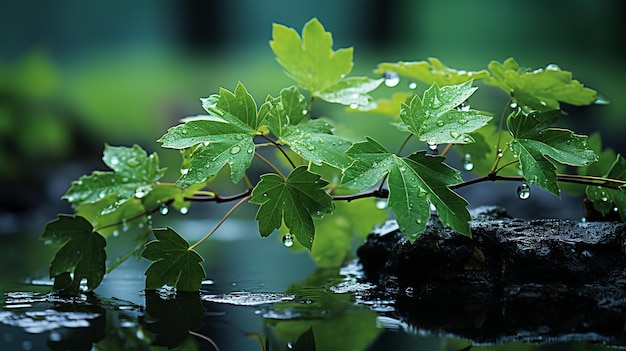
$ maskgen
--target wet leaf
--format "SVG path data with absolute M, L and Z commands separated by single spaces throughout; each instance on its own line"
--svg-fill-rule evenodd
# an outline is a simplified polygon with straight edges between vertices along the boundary
M 465 235 L 470 235 L 469 221 L 470 217 L 466 207 L 467 201 L 451 190 L 449 186 L 462 182 L 458 171 L 444 164 L 444 157 L 427 155 L 423 152 L 415 153 L 407 157 L 400 157 L 390 153 L 381 145 L 372 139 L 367 137 L 367 141 L 354 144 L 346 153 L 355 159 L 354 163 L 345 171 L 342 181 L 343 186 L 358 190 L 363 190 L 376 184 L 385 174 L 389 174 L 388 182 L 389 190 L 389 207 L 395 216 L 401 231 L 409 240 L 414 240 L 423 232 L 430 217 L 430 207 L 429 203 L 435 206 L 441 223 Z
M 428 61 L 409 62 L 387 63 L 380 63 L 374 73 L 383 74 L 388 71 L 392 71 L 411 79 L 424 82 L 428 85 L 435 84 L 440 87 L 464 83 L 473 80 L 484 79 L 489 77 L 489 73 L 485 70 L 477 71 L 471 71 L 457 70 L 446 67 L 442 62 L 435 58 L 429 58 Z
M 77 181 L 73 181 L 71 187 L 62 198 L 67 200 L 74 205 L 97 202 L 109 195 L 115 195 L 116 201 L 122 202 L 135 196 L 138 190 L 145 188 L 145 193 L 150 192 L 150 185 L 160 179 L 165 174 L 165 169 L 159 168 L 158 154 L 154 153 L 148 156 L 145 151 L 135 144 L 132 148 L 126 147 L 117 147 L 106 145 L 104 153 L 103 160 L 114 172 L 94 171 L 91 175 L 80 177 Z
M 375 104 L 367 108 L 359 108 L 358 111 L 375 113 L 379 113 L 399 120 L 401 109 L 401 105 L 407 102 L 407 100 L 414 94 L 399 92 L 401 93 L 394 93 L 390 99 L 380 99 L 376 100 Z M 356 111 L 351 109 L 348 111 Z
M 302 166 L 293 170 L 285 180 L 276 174 L 266 174 L 261 176 L 261 181 L 257 184 L 252 193 L 251 203 L 260 205 L 256 217 L 261 235 L 268 236 L 276 229 L 280 228 L 283 222 L 300 244 L 311 250 L 315 233 L 315 229 L 312 216 L 319 216 L 331 213 L 334 207 L 332 198 L 323 189 L 328 183 L 321 179 L 319 175 L 309 172 L 306 167 Z
M 487 124 L 491 118 L 475 110 L 462 110 L 457 108 L 471 96 L 477 88 L 471 86 L 473 82 L 469 81 L 458 85 L 440 87 L 433 85 L 425 91 L 422 100 L 416 94 L 409 105 L 402 104 L 400 117 L 410 132 L 418 136 L 420 140 L 435 144 L 446 143 L 458 143 L 462 144 L 474 142 L 473 138 L 468 134 Z
M 579 106 L 592 104 L 597 100 L 597 92 L 585 87 L 576 80 L 572 79 L 572 73 L 561 69 L 555 65 L 549 65 L 544 69 L 539 69 L 532 71 L 521 68 L 513 58 L 509 58 L 502 63 L 492 61 L 488 66 L 492 78 L 485 80 L 486 83 L 497 86 L 513 97 L 518 103 L 540 111 L 544 111 L 560 109 L 560 102 Z
M 308 120 L 309 119 L 309 115 L 306 98 L 299 91 L 296 86 L 290 86 L 292 87 L 282 89 L 278 98 L 269 98 L 267 103 L 268 111 L 266 121 L 271 132 L 278 137 L 281 137 L 285 132 L 285 127 L 289 125 L 295 125 Z
M 99 285 L 105 273 L 105 267 L 106 253 L 104 249 L 106 245 L 105 239 L 98 233 L 93 231 L 92 225 L 83 217 L 60 214 L 57 219 L 47 224 L 41 237 L 45 244 L 55 246 L 61 246 L 50 265 L 50 277 L 55 279 L 54 290 L 63 290 L 69 292 L 80 292 L 80 282 L 85 278 L 87 291 L 91 291 Z
M 199 290 L 202 281 L 205 277 L 205 271 L 201 264 L 203 260 L 201 256 L 195 251 L 190 249 L 189 243 L 171 228 L 164 229 L 154 229 L 153 232 L 156 239 L 147 244 L 141 256 L 153 262 L 149 267 L 145 273 L 146 277 L 146 282 L 145 286 L 147 290 L 152 290 L 160 288 L 164 285 L 168 285 L 174 287 L 179 291 L 185 291 L 194 292 Z
M 334 52 L 331 47 L 333 42 L 331 33 L 327 32 L 319 21 L 315 18 L 306 23 L 302 31 L 302 39 L 294 29 L 278 24 L 273 24 L 271 47 L 276 56 L 277 60 L 289 76 L 297 82 L 298 86 L 307 90 L 315 96 L 334 85 L 350 73 L 353 66 L 352 60 L 353 48 L 335 50 Z
M 622 221 L 626 221 L 626 186 L 622 186 L 617 189 L 607 187 L 593 186 L 587 186 L 586 191 L 586 195 L 593 203 L 595 209 L 603 215 L 605 216 L 616 209 L 619 214 Z M 621 180 L 626 180 L 626 159 L 618 153 L 613 163 L 602 177 L 610 179 Z
M 509 145 L 514 154 L 518 155 L 521 168 L 524 177 L 530 184 L 536 184 L 560 197 L 560 191 L 557 180 L 555 163 L 574 166 L 585 166 L 597 160 L 597 156 L 592 150 L 588 149 L 587 136 L 577 135 L 569 130 L 549 127 L 559 118 L 560 111 L 535 112 L 528 114 L 519 111 L 507 118 L 507 126 L 513 137 Z
M 366 77 L 352 77 L 348 78 L 345 78 L 328 88 L 320 92 L 317 96 L 328 102 L 342 104 L 350 107 L 354 109 L 358 109 L 362 108 L 367 109 L 372 108 L 375 104 L 374 100 L 368 93 L 374 90 L 380 86 L 384 80 L 382 79 L 373 79 Z
M 182 186 L 187 186 L 204 182 L 208 178 L 218 173 L 227 163 L 231 170 L 231 178 L 234 183 L 238 182 L 242 179 L 254 156 L 254 144 L 253 139 L 266 117 L 266 113 L 258 114 L 255 101 L 240 82 L 236 88 L 234 94 L 225 89 L 221 89 L 219 97 L 213 96 L 203 100 L 203 106 L 212 116 L 199 116 L 187 119 L 185 123 L 169 129 L 167 133 L 158 140 L 166 148 L 184 149 L 194 147 L 189 153 L 185 155 L 189 168 L 185 168 L 185 172 L 177 182 Z

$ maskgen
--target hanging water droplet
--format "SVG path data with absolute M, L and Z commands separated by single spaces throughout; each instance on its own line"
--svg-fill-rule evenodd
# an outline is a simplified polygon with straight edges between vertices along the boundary
M 388 204 L 388 203 L 387 199 L 379 199 L 375 201 L 376 208 L 380 209 L 384 209 L 387 208 Z
M 181 215 L 185 215 L 187 214 L 189 210 L 188 207 L 181 207 L 180 210 L 179 209 Z
M 416 82 L 412 81 L 408 84 L 409 89 L 414 90 L 417 88 L 418 84 Z
M 167 205 L 165 204 L 161 204 L 159 210 L 160 214 L 163 215 L 167 215 L 169 211 L 169 209 Z
M 352 103 L 348 106 L 352 109 L 356 109 L 360 106 L 356 103 Z
M 463 163 L 463 167 L 466 171 L 470 171 L 473 169 L 474 165 L 471 159 L 471 155 L 468 153 L 467 152 L 464 156 Z
M 518 197 L 523 200 L 525 200 L 529 198 L 531 194 L 531 189 L 529 185 L 526 181 L 524 181 L 518 186 L 517 191 Z
M 549 64 L 544 68 L 547 70 L 560 70 L 560 67 L 556 64 Z
M 288 248 L 293 246 L 294 242 L 293 236 L 291 234 L 287 233 L 282 238 L 283 245 Z
M 471 108 L 470 105 L 464 102 L 465 103 L 463 103 L 457 107 L 457 110 L 462 111 L 470 111 Z
M 397 72 L 391 71 L 386 71 L 383 75 L 384 80 L 384 84 L 388 87 L 394 87 L 398 85 L 400 81 L 400 76 Z
M 510 105 L 510 108 L 513 109 L 513 110 L 518 108 L 518 103 L 516 101 L 512 101 Z
M 126 219 L 123 219 L 122 222 L 122 230 L 123 232 L 127 232 L 129 230 L 129 226 Z
M 114 230 L 112 234 L 115 238 L 116 237 L 119 236 L 119 232 L 118 230 Z
M 241 150 L 242 149 L 238 146 L 237 145 L 233 146 L 230 150 L 230 153 L 234 155 L 239 153 Z
M 430 203 L 429 206 L 431 212 L 436 212 L 436 208 L 434 204 L 432 203 Z
M 437 150 L 437 144 L 435 142 L 431 141 L 427 142 L 429 149 L 433 151 Z
M 137 188 L 135 192 L 135 197 L 140 198 L 142 198 L 147 195 L 147 194 L 150 190 L 150 186 L 141 186 Z
M 502 156 L 503 158 L 503 151 L 502 149 L 498 149 L 497 152 L 497 157 L 501 158 Z

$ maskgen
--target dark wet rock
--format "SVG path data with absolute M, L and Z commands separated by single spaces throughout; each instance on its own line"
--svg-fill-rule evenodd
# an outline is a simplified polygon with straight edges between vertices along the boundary
M 485 207 L 472 212 L 472 238 L 468 238 L 442 226 L 436 218 L 432 219 L 421 237 L 412 244 L 402 236 L 394 222 L 390 221 L 369 235 L 366 241 L 357 252 L 367 279 L 378 285 L 381 294 L 393 297 L 396 301 L 396 314 L 414 327 L 447 332 L 479 342 L 529 341 L 550 339 L 595 338 L 615 344 L 625 344 L 626 334 L 626 224 L 617 222 L 583 222 L 568 220 L 526 220 L 511 218 L 501 207 Z

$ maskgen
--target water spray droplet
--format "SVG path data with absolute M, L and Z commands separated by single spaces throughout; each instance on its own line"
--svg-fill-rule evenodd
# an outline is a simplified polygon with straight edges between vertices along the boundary
M 293 246 L 294 242 L 293 236 L 292 235 L 288 233 L 289 234 L 285 234 L 282 239 L 283 245 L 288 248 Z
M 518 186 L 517 191 L 518 197 L 523 200 L 525 200 L 529 198 L 531 194 L 531 189 L 529 185 L 526 181 L 524 181 Z
M 400 81 L 400 77 L 398 73 L 393 71 L 386 71 L 383 76 L 385 85 L 388 87 L 394 87 L 398 85 Z

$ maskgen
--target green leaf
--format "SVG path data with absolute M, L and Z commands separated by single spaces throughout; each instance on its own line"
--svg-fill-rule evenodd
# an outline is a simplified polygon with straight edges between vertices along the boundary
M 310 120 L 305 123 L 293 126 L 285 126 L 283 135 L 279 138 L 279 142 L 290 146 L 293 151 L 303 158 L 317 165 L 321 165 L 325 163 L 331 166 L 342 170 L 348 167 L 352 161 L 345 155 L 345 151 L 351 146 L 350 142 L 331 133 L 331 127 L 326 121 L 319 119 L 314 120 Z
M 280 137 L 284 134 L 286 125 L 296 125 L 309 119 L 309 113 L 306 99 L 295 86 L 290 86 L 292 87 L 282 89 L 278 98 L 269 98 L 267 103 L 268 107 L 268 111 L 266 121 L 271 132 L 278 137 Z
M 115 172 L 94 171 L 91 175 L 80 177 L 77 181 L 73 181 L 71 187 L 62 198 L 75 205 L 83 203 L 91 203 L 96 202 L 110 195 L 115 195 L 117 201 L 122 202 L 135 196 L 141 197 L 150 191 L 150 185 L 160 179 L 165 174 L 165 169 L 159 168 L 158 155 L 154 153 L 148 156 L 145 151 L 135 144 L 132 148 L 124 147 L 113 147 L 106 144 L 104 152 L 103 161 Z
M 446 143 L 470 143 L 475 140 L 468 134 L 486 125 L 491 118 L 473 110 L 466 110 L 457 108 L 470 97 L 477 88 L 472 87 L 472 80 L 458 85 L 447 86 L 440 88 L 435 84 L 425 91 L 422 100 L 416 94 L 409 105 L 402 104 L 400 117 L 410 132 L 418 136 L 420 140 L 435 144 Z
M 47 224 L 41 237 L 46 245 L 61 246 L 50 265 L 50 277 L 55 279 L 54 290 L 64 290 L 70 292 L 79 292 L 81 280 L 86 279 L 87 291 L 93 291 L 101 282 L 105 273 L 105 267 L 106 253 L 104 249 L 106 245 L 105 239 L 98 233 L 93 231 L 92 225 L 83 217 L 60 214 L 57 219 Z
M 597 100 L 597 91 L 584 87 L 579 81 L 572 79 L 572 72 L 562 70 L 557 66 L 552 64 L 543 69 L 537 69 L 533 71 L 522 69 L 514 59 L 510 58 L 503 63 L 492 61 L 488 66 L 492 77 L 484 82 L 499 87 L 514 98 L 518 103 L 540 111 L 544 111 L 560 109 L 559 101 L 578 106 L 593 104 Z
M 201 263 L 204 259 L 195 251 L 190 249 L 188 242 L 172 229 L 168 227 L 165 229 L 154 229 L 153 232 L 156 240 L 149 242 L 140 256 L 154 262 L 148 268 L 145 273 L 146 277 L 146 290 L 152 290 L 160 288 L 164 285 L 168 285 L 174 287 L 179 291 L 185 291 L 194 292 L 199 291 L 202 281 L 205 277 L 205 272 Z
M 389 190 L 389 206 L 395 216 L 401 231 L 409 240 L 414 240 L 423 232 L 430 217 L 430 203 L 434 205 L 438 213 L 441 223 L 450 227 L 460 233 L 466 235 L 471 235 L 469 224 L 470 215 L 466 208 L 467 201 L 448 188 L 462 181 L 459 172 L 443 163 L 444 157 L 427 155 L 423 152 L 415 153 L 407 157 L 400 157 L 390 153 L 381 145 L 367 137 L 367 141 L 355 144 L 346 152 L 356 160 L 344 173 L 342 185 L 351 189 L 363 190 L 376 184 L 385 174 L 389 174 L 388 182 Z
M 511 115 L 507 120 L 507 125 L 514 138 L 509 145 L 514 154 L 518 155 L 524 178 L 532 184 L 536 184 L 560 197 L 560 191 L 557 181 L 555 162 L 566 165 L 577 166 L 585 166 L 597 160 L 597 156 L 592 150 L 588 149 L 587 136 L 577 135 L 569 130 L 557 128 L 549 128 L 559 117 L 561 111 L 534 112 L 527 115 L 520 111 Z
M 341 104 L 349 106 L 353 109 L 368 109 L 373 107 L 375 103 L 372 97 L 368 93 L 378 88 L 385 79 L 373 79 L 366 77 L 351 77 L 349 78 L 345 78 L 328 88 L 322 91 L 317 94 L 320 98 L 328 102 Z
M 309 172 L 303 165 L 293 170 L 285 180 L 276 174 L 266 174 L 261 176 L 261 181 L 257 184 L 252 193 L 251 203 L 260 205 L 256 218 L 259 223 L 259 228 L 261 235 L 268 236 L 276 229 L 280 228 L 283 222 L 300 244 L 311 250 L 315 233 L 315 229 L 312 216 L 318 217 L 332 212 L 334 207 L 333 198 L 322 189 L 329 183 L 321 179 L 319 175 Z
M 607 187 L 595 186 L 587 186 L 586 191 L 587 198 L 592 201 L 594 208 L 604 216 L 608 214 L 616 208 L 622 221 L 626 221 L 626 186 L 621 186 L 617 189 Z M 608 170 L 603 176 L 605 178 L 619 180 L 626 180 L 626 159 L 622 156 L 618 154 L 613 163 Z
M 315 96 L 334 85 L 350 73 L 353 66 L 352 60 L 353 52 L 352 48 L 333 51 L 332 46 L 333 41 L 331 33 L 327 32 L 319 21 L 315 18 L 306 23 L 302 31 L 302 39 L 294 29 L 278 24 L 273 24 L 271 47 L 276 56 L 277 60 L 291 78 L 301 87 L 307 90 Z
M 402 76 L 415 80 L 421 81 L 429 85 L 435 84 L 440 87 L 459 84 L 474 80 L 489 78 L 489 74 L 486 70 L 476 71 L 455 70 L 447 67 L 436 58 L 429 58 L 428 61 L 388 63 L 380 63 L 374 73 L 379 74 L 383 74 L 389 71 L 395 72 Z
M 185 123 L 169 129 L 167 133 L 158 140 L 165 148 L 184 149 L 196 146 L 186 154 L 187 161 L 191 164 L 189 168 L 184 168 L 182 177 L 178 181 L 178 185 L 187 186 L 203 182 L 218 173 L 227 163 L 231 170 L 231 180 L 236 183 L 240 181 L 249 167 L 254 156 L 254 144 L 253 139 L 267 116 L 266 110 L 261 113 L 257 112 L 256 103 L 240 82 L 236 88 L 234 94 L 225 89 L 221 89 L 219 97 L 213 96 L 203 100 L 203 105 L 206 110 L 214 115 L 206 116 L 199 116 L 187 119 Z

